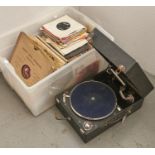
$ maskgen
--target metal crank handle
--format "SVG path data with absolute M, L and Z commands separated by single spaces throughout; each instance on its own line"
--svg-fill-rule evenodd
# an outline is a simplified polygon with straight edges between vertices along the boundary
M 55 113 L 55 119 L 58 120 L 69 120 L 70 122 L 71 118 L 69 117 L 65 117 L 61 116 L 57 113 Z

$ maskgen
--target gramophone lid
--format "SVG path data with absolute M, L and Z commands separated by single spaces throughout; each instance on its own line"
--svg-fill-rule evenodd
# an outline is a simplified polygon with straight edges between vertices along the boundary
M 151 83 L 148 79 L 144 72 L 138 63 L 130 56 L 123 50 L 121 48 L 108 38 L 101 32 L 97 29 L 95 28 L 92 33 L 92 43 L 94 47 L 109 63 L 113 66 L 117 68 L 119 65 L 123 65 L 125 67 L 125 71 L 124 73 L 126 76 L 132 83 L 136 88 L 137 91 L 141 97 L 145 97 L 153 88 L 152 84 Z

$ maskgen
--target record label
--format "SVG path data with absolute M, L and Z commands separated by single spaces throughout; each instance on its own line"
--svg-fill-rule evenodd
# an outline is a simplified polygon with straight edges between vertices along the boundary
M 70 23 L 66 22 L 62 22 L 58 23 L 56 27 L 60 30 L 66 30 L 70 28 Z

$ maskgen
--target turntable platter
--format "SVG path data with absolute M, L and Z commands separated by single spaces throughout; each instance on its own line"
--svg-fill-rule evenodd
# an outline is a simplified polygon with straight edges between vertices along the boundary
M 90 120 L 99 120 L 107 117 L 112 114 L 116 107 L 117 101 L 116 95 L 115 94 L 113 90 L 107 85 L 101 82 L 95 81 L 86 81 L 79 84 L 72 89 L 71 94 L 70 100 L 71 108 L 77 115 L 83 118 Z

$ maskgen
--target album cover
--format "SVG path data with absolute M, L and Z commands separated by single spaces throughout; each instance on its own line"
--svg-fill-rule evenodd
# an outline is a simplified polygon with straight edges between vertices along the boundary
M 54 38 L 56 39 L 56 38 L 62 41 L 62 42 L 66 42 L 72 38 L 78 35 L 80 35 L 86 31 L 86 27 L 73 19 L 67 15 L 64 16 L 53 21 L 42 26 L 43 31 L 44 31 L 49 34 Z
M 21 32 L 18 38 L 17 42 L 10 60 L 10 62 L 14 68 L 16 72 L 21 79 L 26 85 L 31 86 L 39 81 L 65 64 L 66 62 L 57 55 L 56 53 L 50 51 L 52 50 L 47 47 L 47 46 L 43 44 L 40 40 L 35 37 L 30 36 L 26 34 L 23 32 Z

